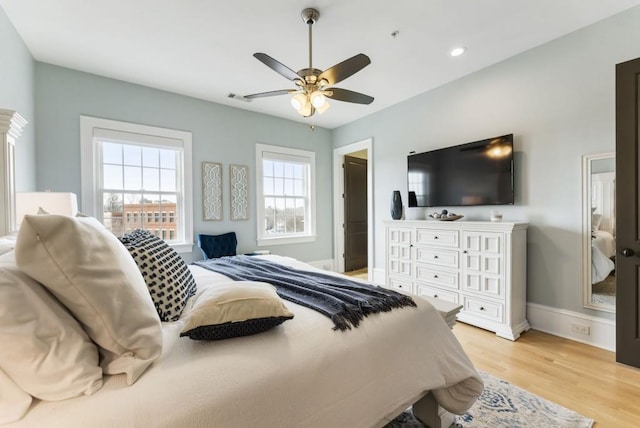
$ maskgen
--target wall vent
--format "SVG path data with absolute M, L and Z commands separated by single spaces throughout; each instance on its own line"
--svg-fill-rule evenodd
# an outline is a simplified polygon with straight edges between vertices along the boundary
M 251 102 L 251 99 L 245 98 L 244 96 L 232 93 L 228 93 L 228 98 L 230 98 L 241 101 L 247 102 Z

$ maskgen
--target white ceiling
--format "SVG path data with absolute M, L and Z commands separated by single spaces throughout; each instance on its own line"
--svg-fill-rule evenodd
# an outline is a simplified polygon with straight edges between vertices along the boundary
M 0 0 L 1 5 L 36 60 L 245 109 L 330 128 L 335 128 L 473 72 L 639 4 L 640 0 L 346 0 L 162 0 Z M 228 98 L 228 93 L 247 94 L 295 87 L 292 83 L 251 56 L 256 52 L 265 52 L 295 71 L 308 66 L 307 29 L 299 14 L 306 7 L 316 7 L 321 16 L 313 28 L 313 66 L 324 70 L 358 53 L 366 53 L 373 63 L 336 86 L 374 96 L 375 100 L 370 106 L 333 101 L 328 112 L 305 119 L 298 115 L 289 104 L 288 96 L 256 99 L 249 103 Z M 468 49 L 462 57 L 452 58 L 448 53 L 453 47 L 461 45 Z

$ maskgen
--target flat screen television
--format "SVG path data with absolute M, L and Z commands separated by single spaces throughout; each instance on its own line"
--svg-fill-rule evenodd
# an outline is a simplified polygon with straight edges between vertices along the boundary
M 408 159 L 408 207 L 439 207 L 485 205 L 510 205 L 514 203 L 513 134 L 492 138 L 416 154 L 409 154 Z

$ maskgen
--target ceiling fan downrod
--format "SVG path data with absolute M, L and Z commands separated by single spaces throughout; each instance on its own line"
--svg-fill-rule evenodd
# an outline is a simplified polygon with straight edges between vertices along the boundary
M 303 20 L 308 26 L 308 32 L 309 70 L 313 70 L 312 61 L 312 27 L 314 23 L 318 21 L 319 15 L 319 10 L 312 8 L 306 8 L 301 12 L 301 16 Z

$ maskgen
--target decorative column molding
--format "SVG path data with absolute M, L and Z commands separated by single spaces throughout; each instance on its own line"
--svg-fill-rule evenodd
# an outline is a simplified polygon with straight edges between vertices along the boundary
M 19 114 L 12 110 L 0 109 L 0 202 L 2 202 L 0 210 L 0 236 L 8 234 L 16 229 L 15 214 L 15 147 L 16 141 L 22 134 L 24 128 L 28 122 Z

